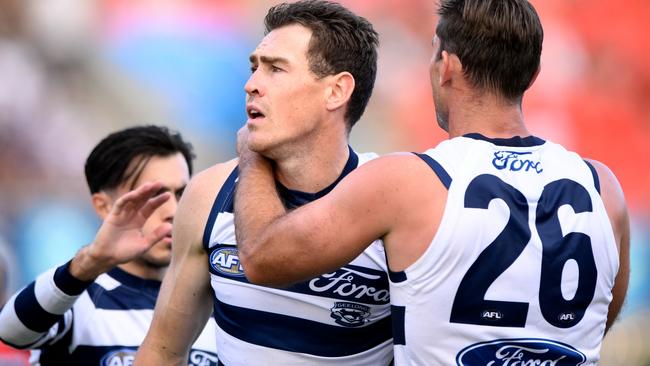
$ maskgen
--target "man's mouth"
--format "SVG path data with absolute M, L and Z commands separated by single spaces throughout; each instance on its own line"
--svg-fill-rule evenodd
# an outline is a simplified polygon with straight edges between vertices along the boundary
M 254 120 L 260 118 L 264 118 L 265 116 L 264 114 L 255 107 L 250 106 L 250 107 L 247 108 L 247 114 L 249 118 Z

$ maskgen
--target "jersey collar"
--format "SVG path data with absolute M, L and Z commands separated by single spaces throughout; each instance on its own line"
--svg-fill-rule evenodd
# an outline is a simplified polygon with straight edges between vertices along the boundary
M 498 146 L 523 147 L 530 147 L 543 145 L 546 141 L 542 139 L 532 135 L 524 137 L 516 136 L 509 138 L 489 138 L 478 133 L 471 133 L 463 135 L 463 137 L 474 139 L 486 141 Z

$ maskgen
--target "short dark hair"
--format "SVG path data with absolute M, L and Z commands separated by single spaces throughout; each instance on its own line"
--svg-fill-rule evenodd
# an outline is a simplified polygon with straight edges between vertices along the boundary
M 311 30 L 312 34 L 307 55 L 309 62 L 310 69 L 318 78 L 346 71 L 351 73 L 355 81 L 355 88 L 352 94 L 346 111 L 345 118 L 349 130 L 360 119 L 366 107 L 373 90 L 377 69 L 377 49 L 379 42 L 378 35 L 371 23 L 364 18 L 359 16 L 337 3 L 321 0 L 304 0 L 293 3 L 284 3 L 271 7 L 265 18 L 265 34 L 281 27 L 293 24 L 299 24 Z
M 135 181 L 150 158 L 154 156 L 166 157 L 181 152 L 187 163 L 190 175 L 192 175 L 194 154 L 192 145 L 184 140 L 180 134 L 165 127 L 150 125 L 129 128 L 112 133 L 103 139 L 91 152 L 85 163 L 85 173 L 90 192 L 94 194 L 103 190 L 116 188 L 133 177 Z
M 437 60 L 441 57 L 442 49 L 458 56 L 462 64 L 465 75 L 475 88 L 496 92 L 511 101 L 521 100 L 523 93 L 527 90 L 539 68 L 543 38 L 543 30 L 538 14 L 532 5 L 527 0 L 441 0 L 438 12 L 440 17 L 436 32 L 440 42 Z

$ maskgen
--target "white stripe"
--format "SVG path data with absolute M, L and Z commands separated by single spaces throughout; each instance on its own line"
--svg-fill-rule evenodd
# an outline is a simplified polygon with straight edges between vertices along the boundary
M 109 275 L 105 273 L 105 274 L 100 275 L 95 281 L 95 283 L 99 285 L 105 289 L 105 290 L 110 291 L 120 286 L 121 284 L 120 282 L 113 278 Z
M 149 309 L 139 310 L 117 310 L 97 309 L 91 299 L 87 292 L 84 292 L 75 305 L 75 318 L 71 350 L 81 345 L 96 346 L 112 346 L 116 345 L 131 346 L 139 346 L 144 338 L 153 317 L 153 310 Z
M 42 334 L 32 331 L 23 324 L 18 317 L 15 311 L 15 300 L 18 294 L 15 294 L 4 307 L 4 308 L 0 314 L 0 337 L 6 341 L 19 346 L 26 346 L 34 342 L 40 338 Z
M 78 297 L 79 296 L 70 296 L 66 294 L 60 289 L 56 285 L 54 281 L 54 274 L 57 268 L 53 268 L 38 276 L 35 282 L 35 295 L 38 302 L 47 312 L 58 315 L 63 314 L 66 310 L 70 309 Z

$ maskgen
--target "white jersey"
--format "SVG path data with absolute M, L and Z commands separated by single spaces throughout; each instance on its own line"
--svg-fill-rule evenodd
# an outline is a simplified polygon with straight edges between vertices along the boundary
M 132 275 L 116 267 L 91 282 L 82 282 L 68 273 L 69 263 L 43 273 L 36 280 L 13 296 L 0 312 L 0 339 L 6 343 L 17 348 L 32 349 L 30 364 L 37 366 L 59 365 L 76 366 L 111 366 L 132 365 L 136 352 L 146 335 L 152 320 L 156 299 L 161 285 L 161 281 L 147 280 Z M 188 362 L 189 366 L 218 366 L 215 344 L 216 325 L 214 319 L 210 318 L 204 329 L 190 350 Z
M 618 270 L 618 253 L 612 228 L 599 193 L 598 177 L 592 166 L 560 145 L 534 137 L 503 139 L 488 139 L 476 133 L 448 140 L 419 156 L 431 166 L 448 190 L 446 206 L 436 235 L 423 255 L 403 272 L 391 273 L 391 300 L 393 308 L 396 365 L 435 365 L 494 366 L 535 365 L 560 366 L 595 365 L 598 361 L 614 280 Z
M 237 173 L 237 167 L 224 184 L 217 196 L 206 227 L 204 245 L 209 257 L 209 268 L 214 296 L 214 312 L 217 323 L 217 346 L 220 362 L 227 366 L 266 365 L 388 365 L 392 359 L 392 345 L 388 275 L 384 251 L 381 241 L 374 242 L 358 257 L 341 269 L 283 289 L 260 286 L 249 283 L 238 260 L 233 215 L 233 202 Z M 281 196 L 289 208 L 296 207 L 325 195 L 347 174 L 361 164 L 377 156 L 376 154 L 356 154 L 350 148 L 350 157 L 340 178 L 328 188 L 316 194 L 292 191 L 279 186 Z

